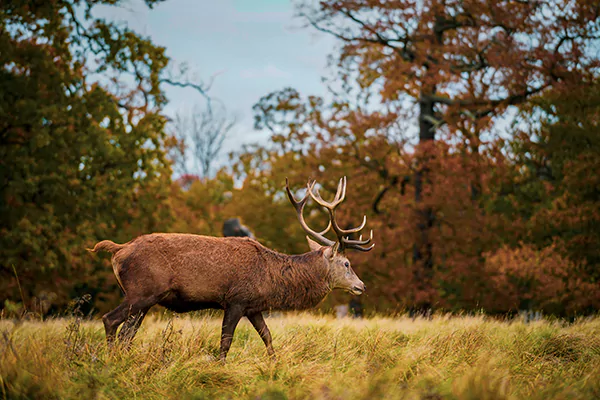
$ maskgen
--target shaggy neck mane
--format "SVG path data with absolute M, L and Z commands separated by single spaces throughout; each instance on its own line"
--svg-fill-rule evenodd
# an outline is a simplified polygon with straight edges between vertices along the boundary
M 299 255 L 286 255 L 267 249 L 266 257 L 270 258 L 268 275 L 273 290 L 268 302 L 268 308 L 277 310 L 296 309 L 306 309 L 316 306 L 331 291 L 329 269 L 323 257 L 322 251 L 314 251 Z

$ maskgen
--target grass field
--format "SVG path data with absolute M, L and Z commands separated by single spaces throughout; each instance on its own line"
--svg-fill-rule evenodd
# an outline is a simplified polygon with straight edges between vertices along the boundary
M 529 324 L 501 322 L 482 317 L 435 317 L 431 320 L 414 320 L 404 317 L 336 320 L 330 317 L 307 314 L 292 315 L 267 319 L 273 335 L 278 358 L 272 362 L 267 356 L 263 343 L 246 320 L 238 327 L 226 365 L 216 361 L 220 333 L 220 319 L 211 316 L 177 318 L 154 316 L 145 321 L 131 349 L 106 350 L 101 321 L 80 322 L 77 318 L 15 323 L 7 320 L 0 321 L 0 397 L 6 399 L 34 398 L 133 399 L 187 398 L 276 399 L 294 398 L 341 399 L 407 398 L 412 399 L 532 399 L 600 398 L 600 317 L 572 324 L 543 321 Z

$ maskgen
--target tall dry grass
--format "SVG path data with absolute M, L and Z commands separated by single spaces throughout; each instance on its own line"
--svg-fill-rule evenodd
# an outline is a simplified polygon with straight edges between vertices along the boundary
M 337 320 L 330 317 L 307 314 L 292 314 L 287 316 L 268 319 L 278 357 L 276 361 L 268 359 L 263 343 L 246 320 L 238 327 L 226 365 L 217 362 L 220 328 L 220 318 L 211 315 L 177 318 L 154 316 L 145 321 L 131 349 L 117 348 L 109 352 L 105 345 L 102 324 L 98 321 L 82 321 L 77 318 L 22 322 L 0 321 L 0 397 L 6 399 L 45 398 L 111 399 L 214 398 L 283 399 L 287 398 L 346 399 L 402 398 L 411 399 L 533 399 L 600 398 L 600 317 L 572 324 L 544 321 L 529 324 L 501 322 L 482 317 L 456 317 L 438 316 L 430 320 L 413 320 L 406 317 Z

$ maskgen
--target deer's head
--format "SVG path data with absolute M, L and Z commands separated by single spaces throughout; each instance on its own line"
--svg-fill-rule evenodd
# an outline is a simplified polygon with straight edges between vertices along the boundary
M 307 237 L 310 248 L 314 251 L 320 251 L 329 269 L 332 289 L 339 288 L 356 295 L 362 294 L 367 288 L 355 273 L 345 255 L 345 249 L 355 249 L 361 251 L 370 251 L 375 245 L 364 247 L 372 241 L 373 235 L 372 230 L 368 239 L 362 240 L 362 234 L 358 240 L 350 240 L 350 235 L 357 233 L 366 226 L 366 215 L 359 227 L 348 229 L 341 229 L 335 218 L 335 211 L 338 205 L 345 199 L 346 189 L 346 180 L 344 176 L 339 182 L 336 194 L 332 202 L 327 202 L 323 200 L 317 189 L 315 189 L 316 181 L 308 182 L 307 187 L 307 192 L 302 200 L 297 201 L 289 189 L 289 184 L 286 178 L 286 190 L 290 201 L 295 207 L 300 224 L 310 237 Z M 309 228 L 303 217 L 303 209 L 310 197 L 327 210 L 330 218 L 327 228 L 323 231 L 317 232 Z M 324 236 L 332 227 L 337 237 L 336 241 L 328 239 Z

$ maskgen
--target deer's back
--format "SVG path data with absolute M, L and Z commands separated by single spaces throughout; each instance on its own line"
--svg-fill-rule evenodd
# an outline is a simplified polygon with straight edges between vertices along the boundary
M 236 237 L 221 238 L 187 234 L 152 234 L 139 237 L 131 242 L 113 258 L 113 262 L 117 263 L 117 270 L 127 296 L 145 296 L 162 295 L 161 304 L 179 311 L 187 311 L 192 309 L 215 308 L 228 302 L 230 296 L 238 296 L 245 291 L 253 297 L 259 296 L 266 277 L 268 265 L 266 249 L 253 239 Z

